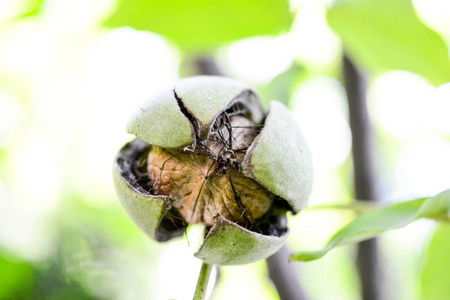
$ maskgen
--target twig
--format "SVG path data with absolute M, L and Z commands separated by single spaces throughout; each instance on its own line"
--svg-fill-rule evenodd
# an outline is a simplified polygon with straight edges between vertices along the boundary
M 207 287 L 209 279 L 209 278 L 212 268 L 213 265 L 203 262 L 198 279 L 197 284 L 194 295 L 193 300 L 203 300 L 205 297 Z
M 378 196 L 376 188 L 376 178 L 374 168 L 373 141 L 373 134 L 367 112 L 366 97 L 366 82 L 362 76 L 355 67 L 348 57 L 344 56 L 344 70 L 345 86 L 347 94 L 349 109 L 350 126 L 352 134 L 353 166 L 354 168 L 355 195 L 356 199 L 366 199 L 369 201 L 377 200 Z
M 343 65 L 344 81 L 348 99 L 350 126 L 352 134 L 352 139 L 354 182 L 355 195 L 356 199 L 366 199 L 371 202 L 378 199 L 376 184 L 376 178 L 374 168 L 374 162 L 372 142 L 373 137 L 367 112 L 366 99 L 366 84 L 362 76 L 355 67 L 348 57 L 344 54 Z M 381 299 L 380 283 L 380 276 L 379 272 L 377 244 L 375 238 L 358 244 L 358 249 L 357 266 L 361 281 L 362 294 L 363 300 L 377 300 Z
M 207 55 L 203 56 L 201 56 L 196 59 L 196 65 L 198 70 L 197 70 L 199 74 L 210 75 L 223 76 L 222 72 L 217 65 L 215 61 L 213 56 Z

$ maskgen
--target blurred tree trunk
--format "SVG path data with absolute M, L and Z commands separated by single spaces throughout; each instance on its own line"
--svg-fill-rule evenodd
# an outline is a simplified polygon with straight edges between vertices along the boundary
M 268 258 L 267 257 L 266 261 L 269 277 L 274 284 L 278 292 L 280 299 L 285 300 L 304 300 L 308 299 L 301 285 L 297 275 L 294 268 L 294 264 L 290 264 L 289 258 L 291 254 L 290 250 L 285 244 L 280 250 Z
M 349 119 L 352 136 L 352 148 L 355 198 L 359 200 L 374 201 L 378 200 L 378 194 L 376 184 L 376 177 L 374 165 L 373 144 L 373 134 L 367 112 L 366 97 L 366 83 L 363 77 L 346 55 L 344 55 L 343 62 L 343 67 L 344 83 L 347 94 L 349 111 Z M 381 278 L 379 262 L 379 256 L 376 239 L 371 239 L 358 244 L 357 265 L 358 270 L 361 281 L 362 294 L 363 300 L 378 300 L 382 298 L 380 282 Z
M 213 56 L 209 54 L 205 54 L 201 55 L 194 54 L 192 55 L 188 55 L 182 60 L 180 68 L 180 77 L 186 77 L 200 75 L 207 75 L 224 76 L 223 72 L 219 68 Z

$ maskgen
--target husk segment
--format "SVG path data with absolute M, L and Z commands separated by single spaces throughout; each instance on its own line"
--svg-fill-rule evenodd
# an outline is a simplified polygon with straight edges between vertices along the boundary
M 260 234 L 246 229 L 220 216 L 215 219 L 213 227 L 209 231 L 202 246 L 194 256 L 210 264 L 229 265 L 236 265 L 249 263 L 266 258 L 279 250 L 284 243 L 288 235 L 288 230 L 279 233 L 279 236 L 272 236 Z
M 255 179 L 266 188 L 287 201 L 295 213 L 296 213 L 306 206 L 308 198 L 310 194 L 312 185 L 312 168 L 310 152 L 305 140 L 302 134 L 287 108 L 278 101 L 270 101 L 270 109 L 261 132 L 255 139 L 247 152 L 242 165 L 243 171 L 245 175 Z
M 175 148 L 190 145 L 195 139 L 194 131 L 190 122 L 181 111 L 173 92 L 174 91 L 166 91 L 166 92 L 145 101 L 134 114 L 127 124 L 127 132 L 148 143 L 148 144 L 167 148 Z

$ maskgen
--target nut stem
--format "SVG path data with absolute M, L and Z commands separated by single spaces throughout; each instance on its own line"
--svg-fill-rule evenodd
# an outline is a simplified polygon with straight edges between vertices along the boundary
M 214 265 L 203 262 L 198 279 L 197 284 L 194 295 L 193 300 L 203 300 L 205 297 L 207 287 L 212 268 L 212 266 Z

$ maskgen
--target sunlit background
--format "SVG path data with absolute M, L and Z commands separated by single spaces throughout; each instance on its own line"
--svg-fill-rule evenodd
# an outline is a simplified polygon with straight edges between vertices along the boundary
M 0 0 L 0 299 L 188 299 L 192 297 L 201 262 L 192 256 L 199 244 L 188 236 L 165 244 L 156 243 L 145 237 L 127 218 L 115 194 L 111 176 L 112 161 L 119 148 L 132 137 L 125 132 L 125 125 L 130 114 L 140 102 L 179 78 L 186 55 L 172 42 L 157 34 L 125 27 L 111 29 L 102 25 L 104 19 L 116 8 L 113 0 L 45 0 L 36 15 L 24 17 L 32 0 Z M 289 31 L 275 37 L 258 36 L 224 44 L 212 53 L 223 73 L 253 85 L 259 90 L 266 104 L 275 96 L 288 105 L 309 142 L 313 158 L 315 178 L 310 206 L 326 204 L 346 204 L 352 200 L 351 141 L 345 92 L 340 77 L 342 41 L 327 25 L 326 11 L 333 1 L 298 0 L 290 3 L 295 16 Z M 433 84 L 419 74 L 400 70 L 373 72 L 367 71 L 369 112 L 376 136 L 376 164 L 383 203 L 434 195 L 450 187 L 450 83 Z M 384 235 L 381 239 L 385 281 L 389 283 L 385 299 L 422 299 L 418 283 L 422 252 L 435 225 L 432 221 L 419 221 L 407 227 Z M 354 247 L 344 247 L 333 251 L 317 262 L 303 263 L 293 261 L 310 299 L 360 299 L 360 289 L 353 258 Z M 223 268 L 212 299 L 277 299 L 276 290 L 266 276 L 266 264 L 262 261 L 244 266 Z M 324 244 L 333 232 L 355 217 L 351 211 L 307 211 L 290 219 L 291 230 L 289 244 L 292 249 L 315 249 Z M 414 0 L 413 5 L 421 21 L 440 35 L 450 45 L 450 2 L 443 0 Z

